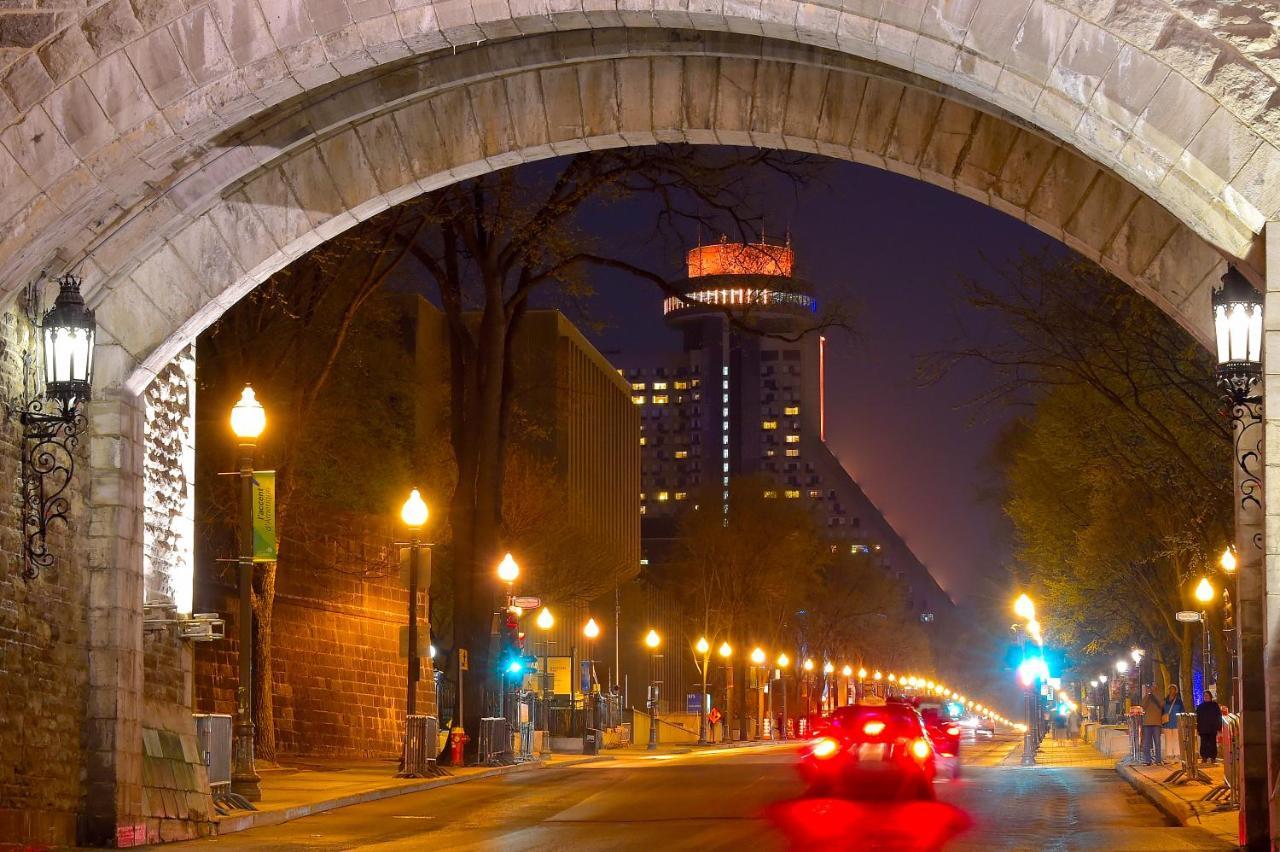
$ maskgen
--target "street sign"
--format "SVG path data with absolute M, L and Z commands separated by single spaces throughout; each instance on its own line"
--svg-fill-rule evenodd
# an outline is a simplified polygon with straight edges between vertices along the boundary
M 432 552 L 430 548 L 420 546 L 418 557 L 418 587 L 421 592 L 427 592 L 430 588 L 432 568 Z M 400 550 L 399 559 L 399 575 L 401 585 L 407 589 L 410 583 L 410 564 L 412 556 L 412 547 L 404 547 Z
M 464 648 L 458 648 L 458 662 L 460 671 L 468 671 L 469 669 L 468 651 Z
M 421 659 L 430 659 L 430 638 L 427 630 L 421 624 L 417 636 L 417 656 Z M 408 658 L 409 643 L 408 636 L 409 629 L 408 625 L 401 625 L 399 629 L 399 657 Z
M 538 608 L 542 603 L 541 598 L 534 596 L 517 596 L 512 599 L 512 605 L 526 611 Z
M 1176 620 L 1180 622 L 1197 622 L 1201 620 L 1201 613 L 1194 611 L 1178 611 L 1175 616 Z

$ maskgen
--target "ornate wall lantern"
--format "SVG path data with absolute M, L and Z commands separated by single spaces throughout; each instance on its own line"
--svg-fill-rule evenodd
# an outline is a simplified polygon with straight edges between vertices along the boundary
M 1222 286 L 1212 292 L 1212 309 L 1216 342 L 1217 374 L 1219 382 L 1237 404 L 1252 395 L 1252 390 L 1262 373 L 1263 299 L 1260 293 L 1232 266 L 1222 278 Z
M 28 292 L 28 316 L 39 332 L 43 365 L 43 394 L 34 393 L 35 352 L 24 352 L 24 398 L 6 405 L 11 414 L 16 410 L 22 427 L 22 450 L 20 462 L 21 518 L 23 537 L 23 579 L 34 579 L 41 569 L 49 568 L 55 560 L 48 548 L 47 534 L 53 521 L 66 523 L 70 505 L 66 492 L 74 474 L 76 448 L 87 424 L 82 405 L 90 398 L 96 325 L 93 311 L 86 306 L 80 291 L 81 280 L 69 272 L 58 279 L 59 293 L 52 308 L 39 317 L 37 284 Z

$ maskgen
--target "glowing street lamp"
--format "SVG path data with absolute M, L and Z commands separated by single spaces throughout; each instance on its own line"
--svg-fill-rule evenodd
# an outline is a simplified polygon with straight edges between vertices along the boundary
M 1121 675 L 1126 675 L 1129 668 L 1129 663 L 1122 659 L 1116 661 L 1115 666 L 1116 671 Z
M 697 656 L 695 663 L 700 671 L 702 680 L 699 707 L 699 745 L 706 745 L 708 741 L 708 727 L 707 710 L 709 654 L 711 647 L 705 636 L 700 636 L 694 647 Z
M 1202 603 L 1207 603 L 1213 600 L 1216 592 L 1214 588 L 1206 577 L 1202 577 L 1196 587 L 1194 593 L 1196 600 Z
M 757 721 L 755 735 L 757 741 L 763 739 L 765 711 L 764 703 L 765 685 L 764 668 L 766 660 L 766 653 L 757 646 L 752 651 L 749 657 L 752 664 L 756 688 L 757 702 Z M 770 695 L 770 716 L 771 714 L 772 695 Z
M 520 571 L 518 564 L 514 559 L 511 553 L 507 552 L 497 567 L 497 574 L 499 579 L 510 587 L 518 578 Z
M 659 696 L 658 661 L 660 655 L 656 652 L 662 641 L 656 630 L 650 629 L 644 639 L 644 644 L 650 649 L 651 665 L 651 679 L 649 687 L 648 703 L 649 709 L 649 731 L 648 750 L 657 750 L 657 725 L 658 721 L 657 712 Z
M 778 680 L 781 686 L 781 700 L 782 704 L 781 711 L 781 732 L 780 739 L 786 741 L 788 737 L 787 699 L 786 678 L 786 670 L 792 661 L 784 651 L 777 658 Z
M 1234 547 L 1228 546 L 1223 552 L 1220 558 L 1220 566 L 1225 573 L 1229 575 L 1233 574 L 1237 570 L 1238 562 Z
M 550 696 L 551 685 L 549 667 L 549 647 L 551 643 L 548 635 L 555 622 L 553 614 L 549 608 L 544 606 L 540 611 L 535 619 L 535 623 L 543 635 L 543 661 L 539 674 L 543 705 L 542 716 L 543 732 L 549 732 L 549 717 L 551 694 Z M 550 744 L 549 734 L 542 739 L 545 744 Z M 544 744 L 544 748 L 549 748 L 549 745 Z
M 261 800 L 260 778 L 255 769 L 252 682 L 252 583 L 254 563 L 253 527 L 254 521 L 254 457 L 258 439 L 265 430 L 266 416 L 251 387 L 246 385 L 238 402 L 230 411 L 230 426 L 239 444 L 240 518 L 240 551 L 238 561 L 239 621 L 239 680 L 237 692 L 237 716 L 234 729 L 233 767 L 231 782 L 232 791 L 251 801 Z
M 421 673 L 421 663 L 418 651 L 418 625 L 420 566 L 421 552 L 426 551 L 428 573 L 430 569 L 430 547 L 421 542 L 420 535 L 429 517 L 429 510 L 419 491 L 415 488 L 401 507 L 400 517 L 410 533 L 409 552 L 408 627 L 406 724 L 404 746 L 403 765 L 397 777 L 416 778 L 428 774 L 428 767 L 415 765 L 411 758 L 413 753 L 410 748 L 409 717 L 416 716 L 416 694 Z
M 1034 604 L 1027 594 L 1023 593 L 1016 600 L 1014 606 L 1014 611 L 1017 616 L 1024 620 L 1030 620 L 1035 618 L 1035 609 Z

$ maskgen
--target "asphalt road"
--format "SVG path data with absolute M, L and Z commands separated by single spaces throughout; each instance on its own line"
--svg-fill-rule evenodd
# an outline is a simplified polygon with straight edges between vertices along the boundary
M 636 850 L 729 849 L 759 852 L 776 849 L 1125 850 L 1225 849 L 1200 830 L 1172 826 L 1109 769 L 1072 767 L 1021 768 L 1004 760 L 1014 746 L 1008 738 L 966 744 L 967 760 L 960 781 L 937 783 L 938 802 L 888 806 L 801 797 L 794 746 L 651 757 L 642 754 L 566 769 L 511 774 L 337 810 L 279 825 L 208 840 L 168 846 L 164 849 L 253 850 L 553 850 Z

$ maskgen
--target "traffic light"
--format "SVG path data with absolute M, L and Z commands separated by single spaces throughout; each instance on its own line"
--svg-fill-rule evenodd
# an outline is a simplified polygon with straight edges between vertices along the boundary
M 519 681 L 524 675 L 536 672 L 536 658 L 526 655 L 525 650 L 526 636 L 519 628 L 518 619 L 514 612 L 506 612 L 501 614 L 499 622 L 499 650 L 497 662 L 498 671 L 506 677 Z

